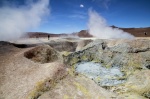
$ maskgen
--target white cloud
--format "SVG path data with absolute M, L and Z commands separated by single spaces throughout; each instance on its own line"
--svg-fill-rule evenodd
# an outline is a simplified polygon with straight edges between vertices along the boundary
M 83 8 L 85 6 L 82 4 L 80 4 L 80 7 Z

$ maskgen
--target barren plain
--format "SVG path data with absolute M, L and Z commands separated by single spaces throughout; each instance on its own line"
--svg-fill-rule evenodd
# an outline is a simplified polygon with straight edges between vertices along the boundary
M 140 37 L 133 39 L 99 39 L 92 37 L 87 38 L 75 37 L 50 37 L 49 41 L 47 37 L 40 37 L 38 38 L 23 38 L 19 40 L 6 42 L 7 41 L 0 41 L 0 99 L 149 99 L 150 97 L 150 69 L 150 37 Z

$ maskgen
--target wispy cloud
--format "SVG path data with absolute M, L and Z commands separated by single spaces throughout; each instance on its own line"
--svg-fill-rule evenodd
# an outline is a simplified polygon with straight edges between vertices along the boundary
M 89 14 L 84 11 L 74 10 L 72 14 L 68 17 L 73 18 L 85 19 L 87 16 Z
M 107 9 L 109 9 L 110 1 L 112 0 L 104 0 L 103 3 L 104 7 Z
M 98 4 L 106 9 L 109 9 L 110 3 L 111 5 L 111 0 L 92 0 L 92 2 L 94 2 L 98 3 Z
M 75 14 L 72 14 L 74 15 L 71 15 L 68 17 L 73 18 L 85 19 L 86 17 L 87 16 L 81 15 L 77 14 L 79 15 Z

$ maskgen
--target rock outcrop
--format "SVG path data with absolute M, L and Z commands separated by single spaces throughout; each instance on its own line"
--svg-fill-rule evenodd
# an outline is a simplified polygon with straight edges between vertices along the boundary
M 96 64 L 98 63 L 99 64 L 103 67 L 110 70 L 114 68 L 116 68 L 124 75 L 122 76 L 111 76 L 107 78 L 107 83 L 109 84 L 103 84 L 104 82 L 103 75 L 100 75 L 100 73 L 94 74 L 92 74 L 96 72 L 92 72 L 94 67 L 94 65 L 91 65 L 91 66 L 88 72 L 86 72 L 86 74 L 84 69 L 83 75 L 87 76 L 88 77 L 93 79 L 96 83 L 105 88 L 107 88 L 109 87 L 110 89 L 115 86 L 116 87 L 121 86 L 123 83 L 125 87 L 127 82 L 132 82 L 133 87 L 132 88 L 126 87 L 122 89 L 129 89 L 128 91 L 122 93 L 131 92 L 129 91 L 130 89 L 135 90 L 135 91 L 131 91 L 139 95 L 144 95 L 145 97 L 149 97 L 150 95 L 150 90 L 145 89 L 146 87 L 149 88 L 149 85 L 142 85 L 145 87 L 141 87 L 144 89 L 139 88 L 142 86 L 138 86 L 134 85 L 136 83 L 136 80 L 132 81 L 131 79 L 133 78 L 135 79 L 137 74 L 138 76 L 142 70 L 143 74 L 146 69 L 148 73 L 144 74 L 148 76 L 149 72 L 150 73 L 149 69 L 150 61 L 150 41 L 148 40 L 139 40 L 133 39 L 135 40 L 97 40 L 92 42 L 86 46 L 81 50 L 70 54 L 68 56 L 64 56 L 64 63 L 69 64 L 67 65 L 73 67 L 75 72 L 76 72 L 76 68 L 78 68 L 78 63 L 85 63 L 92 62 Z M 122 81 L 122 84 L 121 83 L 117 85 L 114 82 L 119 82 L 117 81 Z M 144 81 L 144 80 L 145 79 L 137 77 L 140 79 L 144 79 L 139 81 Z M 134 73 L 138 71 L 140 72 L 136 74 Z M 148 83 L 150 80 L 144 82 Z M 104 71 L 102 72 L 107 72 L 108 70 Z M 145 80 L 148 79 L 146 76 Z M 96 75 L 97 75 L 97 77 L 93 76 Z M 138 81 L 137 81 L 138 84 L 140 82 Z M 89 68 L 88 66 L 87 64 L 87 68 Z M 141 72 L 141 75 L 143 78 L 142 74 Z M 138 91 L 139 89 L 139 92 L 136 92 Z

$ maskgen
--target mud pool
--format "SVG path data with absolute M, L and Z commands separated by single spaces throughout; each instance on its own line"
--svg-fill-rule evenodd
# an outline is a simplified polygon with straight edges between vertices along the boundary
M 93 80 L 98 84 L 101 86 L 112 86 L 123 83 L 126 81 L 124 80 L 119 80 L 119 78 L 123 77 L 124 74 L 121 72 L 119 67 L 114 67 L 110 68 L 102 67 L 101 64 L 92 62 L 79 62 L 81 63 L 77 63 L 76 66 L 76 72 L 79 73 L 80 73 L 88 77 Z

